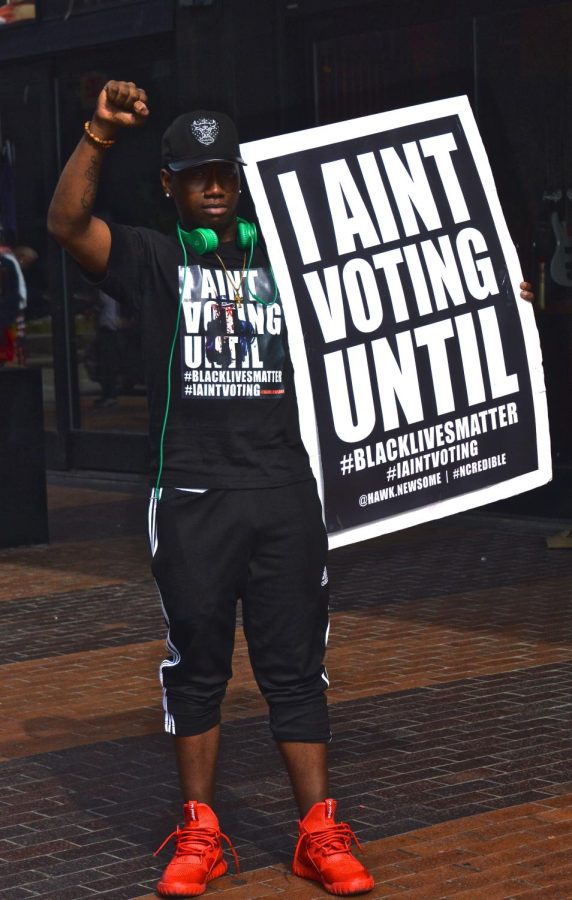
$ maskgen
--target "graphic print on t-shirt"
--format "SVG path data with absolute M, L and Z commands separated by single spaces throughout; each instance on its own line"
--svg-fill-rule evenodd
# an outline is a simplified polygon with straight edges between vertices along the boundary
M 180 330 L 182 363 L 182 397 L 196 399 L 274 398 L 284 394 L 283 369 L 285 354 L 282 337 L 283 319 L 280 301 L 266 304 L 255 301 L 253 294 L 271 302 L 275 292 L 272 276 L 266 268 L 251 269 L 247 273 L 230 270 L 227 275 L 220 269 L 204 268 L 198 264 L 179 268 L 179 287 L 183 292 Z

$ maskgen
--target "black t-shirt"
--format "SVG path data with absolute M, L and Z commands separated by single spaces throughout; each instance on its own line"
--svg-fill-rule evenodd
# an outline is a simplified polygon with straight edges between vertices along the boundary
M 178 487 L 234 489 L 284 485 L 312 477 L 308 459 L 300 437 L 296 399 L 280 296 L 267 306 L 254 298 L 272 302 L 276 292 L 264 251 L 257 247 L 248 270 L 248 257 L 233 242 L 221 244 L 217 252 L 224 266 L 212 252 L 200 257 L 187 248 L 187 268 L 178 235 L 164 235 L 152 230 L 111 224 L 112 245 L 107 276 L 98 286 L 137 314 L 140 324 L 148 394 L 153 480 L 157 475 L 162 450 L 163 462 L 161 484 Z M 167 400 L 169 360 L 172 353 L 169 404 Z

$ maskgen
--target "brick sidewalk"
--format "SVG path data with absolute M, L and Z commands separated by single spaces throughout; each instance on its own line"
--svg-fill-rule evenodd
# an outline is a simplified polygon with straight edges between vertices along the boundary
M 546 536 L 556 529 L 537 521 L 504 520 L 475 515 L 455 517 L 331 553 L 332 624 L 328 656 L 331 714 L 335 737 L 330 750 L 333 792 L 361 842 L 378 884 L 369 897 L 448 898 L 572 898 L 572 731 L 572 551 L 546 549 Z M 164 655 L 162 618 L 148 569 L 145 490 L 93 483 L 89 488 L 61 478 L 49 486 L 51 545 L 0 551 L 0 640 L 2 668 L 0 759 L 0 900 L 27 898 L 154 898 L 154 885 L 169 852 L 156 859 L 151 855 L 181 816 L 169 737 L 163 735 L 156 667 Z M 218 813 L 240 856 L 242 872 L 214 881 L 206 895 L 226 894 L 238 900 L 282 896 L 308 899 L 328 896 L 316 886 L 291 876 L 287 870 L 296 836 L 296 815 L 240 634 L 237 643 L 233 679 L 225 702 Z

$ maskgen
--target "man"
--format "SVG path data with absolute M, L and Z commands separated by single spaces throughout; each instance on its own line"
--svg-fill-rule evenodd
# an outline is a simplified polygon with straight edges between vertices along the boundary
M 335 821 L 335 802 L 329 796 L 326 749 L 330 736 L 325 695 L 327 676 L 323 663 L 328 625 L 326 539 L 316 487 L 300 437 L 292 371 L 278 292 L 254 226 L 237 218 L 241 160 L 234 123 L 221 113 L 200 111 L 176 118 L 163 136 L 161 181 L 166 197 L 174 201 L 180 223 L 175 236 L 107 223 L 92 214 L 102 162 L 123 128 L 143 126 L 149 113 L 146 93 L 131 83 L 110 81 L 101 92 L 93 118 L 62 173 L 49 210 L 48 229 L 104 291 L 136 312 L 140 318 L 148 389 L 154 488 L 150 505 L 152 564 L 169 629 L 167 645 L 171 655 L 161 666 L 166 730 L 173 734 L 184 805 L 185 825 L 174 832 L 176 850 L 157 887 L 162 896 L 192 896 L 204 893 L 207 882 L 225 873 L 220 827 L 213 806 L 220 727 L 220 706 L 231 671 L 237 597 L 241 597 L 245 632 L 254 674 L 269 706 L 271 730 L 285 763 L 300 815 L 300 835 L 293 862 L 293 873 L 320 882 L 330 893 L 348 895 L 371 891 L 374 879 L 350 852 L 351 828 Z
M 92 215 L 103 158 L 123 128 L 143 126 L 149 113 L 146 93 L 131 83 L 111 81 L 102 91 L 93 117 L 61 176 L 48 214 L 50 231 L 104 290 L 136 312 L 140 318 L 148 388 L 154 488 L 150 504 L 152 565 L 169 627 L 167 646 L 172 656 L 161 665 L 166 729 L 173 734 L 184 805 L 185 825 L 173 832 L 177 848 L 159 883 L 158 891 L 165 896 L 196 896 L 227 870 L 218 820 L 213 810 L 216 766 L 220 734 L 220 706 L 231 670 L 237 597 L 242 599 L 244 627 L 255 677 L 269 705 L 271 730 L 283 757 L 300 814 L 299 837 L 292 866 L 295 874 L 318 882 L 330 893 L 348 896 L 372 890 L 374 879 L 350 852 L 351 828 L 335 821 L 336 802 L 329 797 L 326 749 L 330 736 L 325 696 L 327 676 L 323 663 L 328 623 L 326 540 L 316 488 L 300 438 L 293 381 L 278 291 L 252 225 L 237 218 L 242 163 L 234 123 L 221 113 L 199 111 L 178 117 L 163 135 L 161 181 L 166 197 L 174 201 L 180 222 L 176 236 L 109 224 Z M 521 297 L 531 300 L 530 285 L 523 283 Z

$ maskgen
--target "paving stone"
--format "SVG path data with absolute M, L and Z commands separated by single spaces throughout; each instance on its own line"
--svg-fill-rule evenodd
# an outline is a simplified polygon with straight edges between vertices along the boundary
M 378 882 L 372 897 L 467 897 L 566 896 L 572 838 L 572 554 L 546 549 L 544 523 L 459 516 L 335 551 L 331 554 L 332 626 L 328 660 L 331 716 L 335 738 L 329 749 L 334 790 L 342 817 L 350 820 Z M 154 897 L 154 885 L 170 851 L 153 860 L 152 853 L 182 816 L 169 738 L 162 734 L 156 671 L 163 654 L 163 622 L 150 574 L 145 534 L 146 488 L 68 486 L 60 476 L 50 487 L 51 546 L 0 551 L 3 579 L 0 591 L 0 699 L 4 726 L 0 746 L 0 899 L 109 897 L 115 900 Z M 225 703 L 218 800 L 221 823 L 239 851 L 244 874 L 217 879 L 208 892 L 249 900 L 280 895 L 305 900 L 325 896 L 319 887 L 290 876 L 288 868 L 296 838 L 296 809 L 267 726 L 265 706 L 254 684 L 243 637 L 238 635 L 232 680 Z

